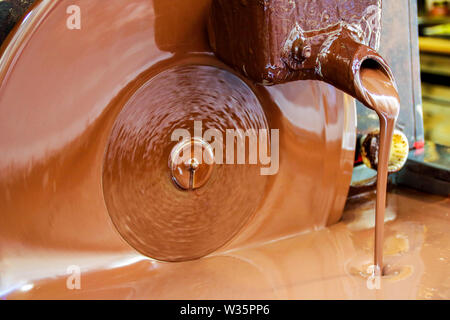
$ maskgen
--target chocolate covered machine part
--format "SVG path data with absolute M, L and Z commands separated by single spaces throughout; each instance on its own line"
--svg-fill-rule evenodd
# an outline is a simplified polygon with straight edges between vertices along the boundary
M 209 24 L 209 31 L 211 46 L 218 56 L 243 74 L 264 85 L 268 85 L 298 80 L 314 79 L 327 82 L 356 98 L 378 114 L 380 121 L 380 149 L 378 166 L 374 266 L 374 272 L 380 275 L 383 271 L 383 255 L 382 250 L 384 227 L 383 229 L 389 153 L 396 119 L 399 112 L 399 99 L 394 77 L 388 65 L 376 51 L 378 46 L 381 27 L 381 0 L 343 1 L 330 0 L 308 1 L 304 0 L 288 1 L 276 0 L 266 1 L 214 0 Z

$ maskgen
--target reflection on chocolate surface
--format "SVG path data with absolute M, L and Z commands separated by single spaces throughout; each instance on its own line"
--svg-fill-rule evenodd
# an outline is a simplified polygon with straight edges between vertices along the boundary
M 4 259 L 23 256 L 31 248 L 69 252 L 133 252 L 133 248 L 124 241 L 109 217 L 110 212 L 103 195 L 102 173 L 105 151 L 114 134 L 114 126 L 125 106 L 149 79 L 162 80 L 155 85 L 164 85 L 164 71 L 171 70 L 174 77 L 182 77 L 177 70 L 204 69 L 223 80 L 224 84 L 212 82 L 204 85 L 232 90 L 226 98 L 237 99 L 252 109 L 250 119 L 259 119 L 256 124 L 280 130 L 280 166 L 277 176 L 261 177 L 257 171 L 246 183 L 262 180 L 261 184 L 236 189 L 233 181 L 226 180 L 221 190 L 239 191 L 251 210 L 233 218 L 237 226 L 246 225 L 220 251 L 263 242 L 309 230 L 322 228 L 340 219 L 351 175 L 355 127 L 353 101 L 330 86 L 313 82 L 283 85 L 266 89 L 238 76 L 208 51 L 207 37 L 188 36 L 179 50 L 164 44 L 170 36 L 157 31 L 166 28 L 170 21 L 156 18 L 167 13 L 168 8 L 149 1 L 111 1 L 107 7 L 96 1 L 80 0 L 73 3 L 83 8 L 83 17 L 102 17 L 102 19 L 83 19 L 81 31 L 65 29 L 67 14 L 63 3 L 39 2 L 12 37 L 1 58 L 0 119 L 2 131 L 0 146 L 2 152 L 0 190 L 2 253 Z M 206 27 L 197 21 L 179 18 L 177 30 L 191 30 L 189 34 L 206 36 Z M 186 11 L 204 12 L 205 3 L 198 1 L 177 1 L 180 16 Z M 221 245 L 236 232 L 238 228 L 230 233 L 217 234 L 218 244 L 211 244 L 203 254 Z M 207 119 L 210 115 L 203 112 L 196 114 L 193 101 L 191 110 L 184 111 L 191 121 L 198 117 Z M 233 212 L 219 209 L 208 214 L 224 214 L 223 218 Z M 247 200 L 260 197 L 263 189 L 265 201 Z M 166 179 L 171 173 L 164 159 Z M 187 44 L 196 54 L 185 54 Z M 199 97 L 208 93 L 197 87 Z M 190 91 L 196 83 L 186 83 Z M 168 140 L 166 148 L 172 148 L 173 142 Z M 228 191 L 217 195 L 226 198 Z M 207 191 L 207 184 L 199 193 Z M 164 104 L 159 110 L 164 113 Z
M 373 240 L 373 211 L 362 205 L 348 206 L 344 220 L 340 223 L 352 172 L 356 134 L 354 99 L 328 84 L 310 80 L 285 83 L 265 88 L 235 71 L 214 55 L 209 46 L 206 25 L 211 0 L 187 0 L 110 0 L 107 7 L 101 1 L 73 0 L 83 11 L 82 29 L 75 31 L 66 29 L 66 2 L 40 1 L 11 38 L 0 59 L 0 281 L 0 296 L 7 299 L 148 298 L 411 298 L 448 297 L 449 285 L 441 276 L 448 266 L 449 252 L 447 235 L 441 222 L 448 222 L 448 199 L 432 198 L 433 203 L 422 204 L 421 195 L 404 193 L 390 195 L 387 219 L 398 219 L 387 227 L 384 245 L 386 268 L 381 291 L 367 289 L 367 265 L 372 264 Z M 194 120 L 202 120 L 205 126 L 223 129 L 236 128 L 279 129 L 279 170 L 275 176 L 260 176 L 259 167 L 215 165 L 207 181 L 198 189 L 181 190 L 171 179 L 170 154 L 175 144 L 167 135 L 177 126 L 191 130 Z M 377 98 L 379 85 L 392 80 L 384 69 L 364 69 L 350 76 L 360 75 L 360 86 L 340 87 L 373 107 L 381 106 Z M 68 290 L 68 272 L 73 265 L 81 268 L 81 290 Z M 376 26 L 379 1 L 366 1 L 374 11 L 370 14 Z M 376 32 L 365 38 L 366 44 L 376 46 Z M 360 62 L 371 48 L 352 56 Z M 378 231 L 385 217 L 377 210 Z M 298 54 L 314 56 L 314 51 L 296 50 Z M 380 107 L 380 117 L 392 121 Z M 377 206 L 382 205 L 383 197 L 379 191 Z M 388 100 L 395 106 L 395 91 Z M 422 216 L 422 209 L 437 213 Z M 374 200 L 369 198 L 364 204 L 373 206 Z M 174 263 L 154 260 L 180 261 L 198 259 Z M 328 20 L 337 19 L 331 11 Z M 379 190 L 385 181 L 381 175 Z
M 86 268 L 82 275 L 82 290 L 67 290 L 65 268 L 67 262 L 83 264 L 81 257 L 68 256 L 59 265 L 57 256 L 50 260 L 63 277 L 36 281 L 22 282 L 15 291 L 6 296 L 10 299 L 45 299 L 49 298 L 70 299 L 287 299 L 448 299 L 450 292 L 448 273 L 450 254 L 448 226 L 450 210 L 449 199 L 410 191 L 396 191 L 388 195 L 387 217 L 396 216 L 396 220 L 386 224 L 386 239 L 384 247 L 385 261 L 391 272 L 381 279 L 380 290 L 370 290 L 367 286 L 366 266 L 372 264 L 374 207 L 375 198 L 371 197 L 347 205 L 342 222 L 320 231 L 300 235 L 265 244 L 212 255 L 198 260 L 179 263 L 162 263 L 135 257 L 95 257 L 101 267 Z M 11 270 L 18 266 L 13 261 L 9 261 Z M 23 260 L 20 265 L 31 260 Z

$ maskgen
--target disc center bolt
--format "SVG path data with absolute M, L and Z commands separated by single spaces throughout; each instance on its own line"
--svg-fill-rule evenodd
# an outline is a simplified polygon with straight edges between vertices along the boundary
M 199 161 L 195 158 L 192 158 L 188 160 L 186 164 L 185 162 L 186 169 L 193 171 L 197 170 L 198 169 L 200 165 Z
M 169 159 L 169 168 L 171 172 L 172 181 L 180 188 L 187 191 L 200 188 L 207 183 L 211 175 L 214 165 L 214 155 L 213 150 L 210 144 L 200 138 L 194 138 L 190 140 L 184 140 L 177 144 L 172 150 Z

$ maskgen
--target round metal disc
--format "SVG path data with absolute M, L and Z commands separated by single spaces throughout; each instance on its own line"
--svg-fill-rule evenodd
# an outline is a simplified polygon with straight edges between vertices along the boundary
M 108 144 L 104 162 L 103 179 L 104 194 L 109 213 L 115 225 L 125 240 L 142 253 L 159 260 L 176 261 L 198 258 L 212 252 L 232 238 L 248 220 L 260 204 L 268 177 L 260 175 L 260 166 L 246 163 L 226 163 L 227 141 L 226 135 L 230 131 L 268 129 L 266 117 L 256 96 L 244 82 L 229 72 L 210 66 L 193 65 L 172 68 L 157 75 L 142 86 L 125 105 L 116 120 Z M 214 166 L 207 182 L 198 189 L 188 190 L 178 187 L 172 180 L 172 171 L 167 164 L 173 150 L 178 150 L 179 138 L 176 133 L 183 130 L 193 137 L 195 125 L 200 131 L 198 139 L 206 136 L 207 130 L 214 130 L 216 142 L 223 142 L 218 146 L 221 157 Z M 237 149 L 238 144 L 233 142 L 232 150 Z M 248 159 L 249 147 L 244 150 Z

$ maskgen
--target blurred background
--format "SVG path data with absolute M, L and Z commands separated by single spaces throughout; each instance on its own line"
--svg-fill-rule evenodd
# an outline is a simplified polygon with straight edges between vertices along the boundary
M 444 0 L 418 0 L 418 11 L 420 62 L 421 77 L 425 140 L 450 147 L 450 1 Z

